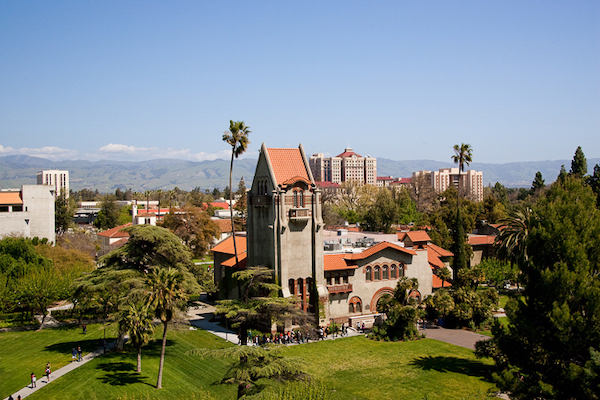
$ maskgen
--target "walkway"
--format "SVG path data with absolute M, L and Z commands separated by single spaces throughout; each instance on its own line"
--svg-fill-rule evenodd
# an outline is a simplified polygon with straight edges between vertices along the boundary
M 425 333 L 427 338 L 441 341 L 473 350 L 475 350 L 475 344 L 477 341 L 489 339 L 491 337 L 465 330 L 455 329 L 447 329 L 434 325 L 428 324 L 426 330 L 420 330 L 421 333 Z
M 83 356 L 81 362 L 75 361 L 51 373 L 50 382 L 83 365 L 104 352 L 104 348 L 100 348 L 95 351 L 87 354 Z M 31 388 L 31 384 L 29 384 L 24 388 L 12 394 L 13 399 L 16 400 L 19 395 L 24 398 L 47 385 L 48 383 L 46 376 L 39 376 L 37 380 L 35 388 Z M 107 344 L 106 350 L 110 349 L 114 346 L 114 342 Z

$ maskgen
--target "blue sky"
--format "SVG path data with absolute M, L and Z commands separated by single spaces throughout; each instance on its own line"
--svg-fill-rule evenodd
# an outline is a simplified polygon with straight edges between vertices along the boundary
M 94 1 L 4 1 L 0 2 L 0 155 L 27 154 L 53 159 L 138 160 L 168 157 L 197 161 L 227 157 L 230 150 L 221 138 L 231 119 L 245 121 L 252 131 L 248 157 L 254 157 L 263 141 L 270 147 L 295 147 L 301 142 L 307 153 L 338 155 L 349 145 L 359 154 L 398 160 L 427 159 L 450 162 L 454 143 L 471 143 L 475 162 L 504 162 L 570 159 L 579 145 L 588 158 L 600 157 L 600 1 L 312 1 L 294 2 L 268 1 Z

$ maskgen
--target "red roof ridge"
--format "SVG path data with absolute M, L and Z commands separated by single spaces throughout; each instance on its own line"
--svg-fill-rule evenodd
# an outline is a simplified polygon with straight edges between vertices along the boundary
M 121 231 L 122 229 L 133 225 L 133 224 L 134 223 L 130 222 L 129 223 L 106 230 L 97 234 L 99 236 L 107 237 L 111 238 L 116 237 L 129 237 L 129 235 L 127 232 Z
M 414 256 L 417 254 L 414 250 L 410 250 L 400 246 L 387 241 L 383 241 L 376 244 L 372 246 L 360 253 L 352 254 L 348 254 L 345 259 L 350 260 L 359 260 L 364 259 L 374 254 L 387 248 L 391 248 Z

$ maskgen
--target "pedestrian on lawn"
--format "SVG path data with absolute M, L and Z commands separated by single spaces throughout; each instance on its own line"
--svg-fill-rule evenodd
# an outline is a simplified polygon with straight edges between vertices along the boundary
M 79 363 L 82 359 L 82 350 L 80 346 L 78 346 L 77 351 L 78 361 Z
M 76 348 L 72 348 L 72 362 L 74 362 L 77 358 L 77 353 L 78 355 Z
M 45 373 L 47 377 L 47 383 L 49 383 L 50 379 L 51 370 L 50 363 L 48 362 L 45 369 Z
M 34 388 L 36 387 L 36 377 L 34 373 L 32 371 L 31 376 L 31 387 Z

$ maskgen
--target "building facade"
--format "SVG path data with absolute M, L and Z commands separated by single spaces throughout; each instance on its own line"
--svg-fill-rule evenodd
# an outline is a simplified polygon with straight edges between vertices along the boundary
M 248 265 L 255 266 L 260 265 L 273 269 L 278 282 L 282 287 L 284 297 L 298 296 L 303 309 L 314 313 L 318 303 L 318 297 L 327 295 L 323 286 L 323 226 L 321 206 L 321 190 L 316 186 L 302 144 L 297 148 L 267 148 L 263 143 L 260 153 L 252 185 L 248 193 L 247 246 Z
M 19 189 L 12 189 L 0 191 L 0 237 L 4 237 L 10 235 L 16 235 L 31 238 L 35 237 L 42 238 L 47 238 L 49 242 L 55 243 L 55 206 L 54 189 L 44 185 L 24 185 Z
M 413 180 L 417 179 L 421 176 L 428 177 L 433 188 L 438 194 L 452 186 L 456 188 L 461 194 L 474 201 L 478 202 L 483 201 L 483 193 L 484 189 L 483 182 L 483 171 L 468 170 L 460 172 L 458 167 L 454 168 L 445 168 L 438 171 L 420 171 L 413 173 Z
M 318 182 L 330 182 L 340 184 L 340 183 L 353 181 L 362 184 L 376 185 L 377 181 L 377 159 L 369 156 L 363 157 L 354 152 L 352 148 L 346 148 L 344 152 L 335 157 L 324 157 L 324 153 L 317 153 L 310 157 L 309 162 L 310 168 L 314 178 Z
M 69 196 L 69 172 L 62 170 L 44 170 L 39 172 L 38 172 L 36 176 L 38 185 L 51 185 L 54 189 L 54 196 L 56 197 L 60 196 L 61 190 L 64 190 L 67 197 Z

